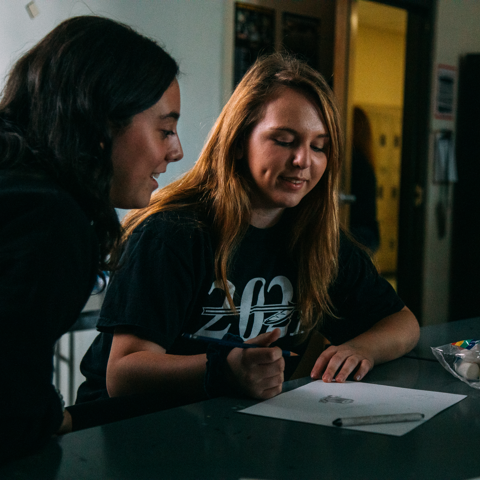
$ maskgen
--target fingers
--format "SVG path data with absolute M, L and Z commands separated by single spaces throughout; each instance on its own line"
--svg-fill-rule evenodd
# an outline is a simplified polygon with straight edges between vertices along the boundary
M 285 361 L 278 348 L 268 348 L 262 349 L 255 349 L 241 350 L 236 369 L 239 381 L 249 390 L 251 385 L 253 390 L 272 388 L 273 386 L 268 379 L 281 377 L 280 381 L 283 383 L 283 374 L 285 367 Z
M 272 348 L 268 346 L 275 342 L 279 337 L 281 333 L 280 329 L 277 328 L 272 331 L 267 332 L 245 342 L 246 343 L 264 346 L 267 348 L 260 348 L 242 349 L 242 362 L 245 366 L 250 365 L 258 365 L 272 363 L 277 361 L 281 358 L 283 358 L 281 349 L 277 347 Z
M 322 379 L 325 382 L 331 382 L 335 378 L 339 382 L 345 381 L 347 376 L 351 373 L 357 364 L 356 359 L 351 357 L 345 352 L 337 352 L 330 360 L 323 374 Z M 347 371 L 349 373 L 346 375 Z
M 337 357 L 333 357 L 326 370 L 322 378 L 326 382 L 331 382 L 335 377 L 335 381 L 340 383 L 345 382 L 349 375 L 355 370 L 358 365 L 362 360 L 355 356 L 350 356 L 345 359 L 343 363 L 338 361 Z
M 327 383 L 331 382 L 335 379 L 336 382 L 345 382 L 349 376 L 354 372 L 354 380 L 358 381 L 364 378 L 364 377 L 373 366 L 373 362 L 368 356 L 357 349 L 344 345 L 336 347 L 330 347 L 321 354 L 314 366 L 311 373 L 311 378 L 318 379 L 321 377 L 323 381 Z
M 242 363 L 245 365 L 259 365 L 272 363 L 277 361 L 281 359 L 283 360 L 282 351 L 279 347 L 267 347 L 263 348 L 242 349 Z
M 250 365 L 244 364 L 245 368 L 245 378 L 248 383 L 259 383 L 266 379 L 279 376 L 280 374 L 283 378 L 284 367 L 285 369 L 285 363 L 283 357 L 274 362 L 265 364 L 254 364 Z
M 279 377 L 274 383 L 272 387 L 263 389 L 259 394 L 253 394 L 252 397 L 255 398 L 259 399 L 264 400 L 271 398 L 281 393 L 282 392 L 283 382 L 283 373 L 280 379 Z
M 319 379 L 322 374 L 325 370 L 326 367 L 330 361 L 331 358 L 335 355 L 336 351 L 335 347 L 331 346 L 324 351 L 318 358 L 312 370 L 311 375 L 312 379 Z
M 227 362 L 233 375 L 233 381 L 236 388 L 251 397 L 261 399 L 271 398 L 281 392 L 284 379 L 284 375 L 285 361 L 282 355 L 281 349 L 277 347 L 256 348 L 246 349 L 236 348 L 231 351 L 227 358 Z M 276 330 L 252 339 L 251 343 L 259 344 L 259 341 L 268 345 L 277 339 L 280 332 L 277 328 Z
M 357 370 L 354 377 L 355 380 L 358 381 L 362 380 L 364 377 L 370 370 L 372 368 L 366 360 L 364 360 L 360 363 L 360 367 Z
M 271 398 L 281 393 L 284 380 L 283 370 L 280 373 L 273 376 L 260 377 L 255 381 L 252 377 L 248 383 L 248 393 L 251 397 L 259 399 L 264 399 Z
M 262 334 L 245 342 L 246 343 L 250 344 L 254 344 L 262 346 L 268 346 L 278 340 L 281 334 L 281 329 L 277 328 L 273 330 Z

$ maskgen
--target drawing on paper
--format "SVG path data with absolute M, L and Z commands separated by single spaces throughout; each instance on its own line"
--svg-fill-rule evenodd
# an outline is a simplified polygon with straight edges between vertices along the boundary
M 347 404 L 352 403 L 355 401 L 352 399 L 343 398 L 339 396 L 330 395 L 320 399 L 319 402 L 324 403 L 334 403 Z

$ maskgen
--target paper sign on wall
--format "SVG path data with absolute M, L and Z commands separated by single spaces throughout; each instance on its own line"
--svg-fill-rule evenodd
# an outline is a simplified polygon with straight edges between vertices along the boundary
M 435 103 L 435 118 L 445 120 L 453 120 L 454 116 L 454 106 L 456 82 L 456 68 L 452 66 L 439 64 L 437 68 Z

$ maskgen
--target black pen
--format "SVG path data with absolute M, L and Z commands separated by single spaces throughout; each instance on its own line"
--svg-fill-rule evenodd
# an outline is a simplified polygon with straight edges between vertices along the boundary
M 268 348 L 263 346 L 254 344 L 240 343 L 232 341 L 215 338 L 208 337 L 185 333 L 183 332 L 182 337 L 190 340 L 198 341 L 202 341 L 208 343 L 214 343 L 220 345 L 236 348 Z M 288 351 L 282 350 L 282 354 L 284 357 L 297 356 L 299 355 L 295 353 Z

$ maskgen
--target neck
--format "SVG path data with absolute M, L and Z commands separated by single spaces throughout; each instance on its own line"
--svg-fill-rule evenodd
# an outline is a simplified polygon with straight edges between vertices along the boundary
M 275 225 L 280 219 L 283 213 L 284 208 L 274 209 L 276 210 L 267 209 L 269 210 L 259 209 L 253 209 L 252 211 L 250 223 L 254 227 L 263 229 L 271 227 Z

